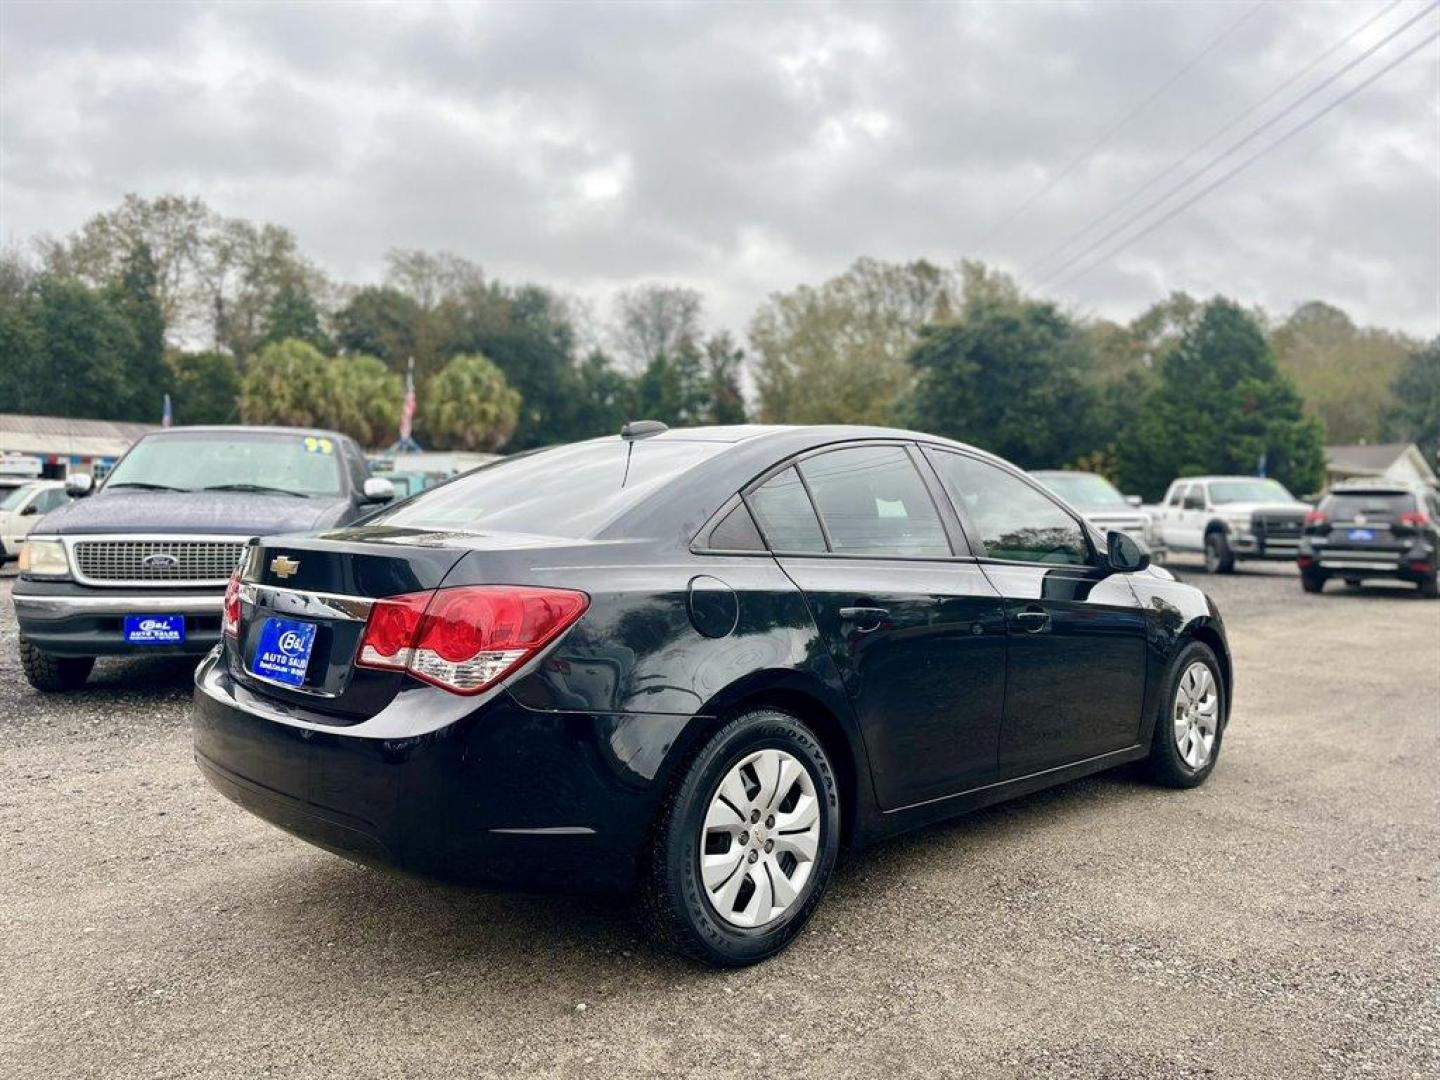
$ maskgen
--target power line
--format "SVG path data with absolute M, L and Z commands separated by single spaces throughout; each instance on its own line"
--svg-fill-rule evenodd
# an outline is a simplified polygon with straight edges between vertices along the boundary
M 1066 176 L 1092 156 L 1128 123 L 1146 109 L 1263 7 L 1268 0 L 1259 0 L 1211 42 L 1140 103 L 1128 112 L 1087 149 L 1073 159 L 989 231 L 979 242 L 978 246 L 982 248 L 1032 206 L 1046 195 Z
M 1210 146 L 1221 136 L 1255 113 L 1316 68 L 1333 54 L 1400 4 L 1404 0 L 1390 0 L 1389 3 L 1276 87 L 1216 129 L 1202 142 L 1171 162 L 1110 207 L 1102 214 L 1068 236 L 1037 259 L 1033 260 L 1021 270 L 1019 276 L 1023 281 L 1076 241 L 1101 224 L 1168 175 Z
M 1060 288 L 1078 279 L 1132 244 L 1153 232 L 1168 221 L 1190 207 L 1246 169 L 1252 164 L 1310 127 L 1324 116 L 1352 98 L 1409 58 L 1440 38 L 1440 31 L 1435 31 L 1417 44 L 1272 142 L 1263 147 L 1166 214 L 1062 281 Z
M 1207 163 L 1186 176 L 1163 193 L 1039 279 L 1034 287 L 1039 288 L 1059 276 L 1170 199 L 1232 154 L 1254 140 L 1310 99 L 1314 97 L 1418 22 L 1440 7 L 1440 0 L 1436 2 L 1414 16 L 1292 102 L 1279 112 L 1218 154 Z

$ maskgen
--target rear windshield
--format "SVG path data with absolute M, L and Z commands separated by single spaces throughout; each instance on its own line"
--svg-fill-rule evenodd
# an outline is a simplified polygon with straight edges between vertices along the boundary
M 118 463 L 105 481 L 106 491 L 129 487 L 190 491 L 224 489 L 239 490 L 267 489 L 301 495 L 338 495 L 342 489 L 338 461 L 340 450 L 331 437 L 281 432 L 228 431 L 180 431 L 143 437 Z
M 405 504 L 372 516 L 366 523 L 442 531 L 504 531 L 577 538 L 595 533 L 627 507 L 675 476 L 726 448 L 724 443 L 670 440 L 626 442 L 609 439 L 562 446 L 503 459 L 425 492 Z
M 1357 515 L 1376 518 L 1397 519 L 1404 512 L 1416 510 L 1414 497 L 1408 494 L 1396 492 L 1374 493 L 1347 492 L 1343 494 L 1333 494 L 1324 502 L 1323 510 L 1332 518 L 1339 520 L 1352 520 Z

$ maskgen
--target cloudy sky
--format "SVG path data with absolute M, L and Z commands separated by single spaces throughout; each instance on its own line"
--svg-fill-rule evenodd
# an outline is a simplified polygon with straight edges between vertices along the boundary
M 614 288 L 652 279 L 692 284 L 706 293 L 710 324 L 742 329 L 765 294 L 836 274 L 857 256 L 993 261 L 1078 310 L 1125 318 L 1171 290 L 1222 291 L 1282 314 L 1307 298 L 1329 299 L 1364 321 L 1431 336 L 1440 330 L 1440 44 L 1434 42 L 1159 228 L 1125 246 L 1128 237 L 1440 30 L 1431 0 L 1348 0 L 1334 3 L 688 4 L 105 4 L 0 2 L 0 242 L 22 245 L 37 233 L 63 234 L 128 192 L 197 194 L 221 212 L 288 225 L 314 260 L 341 281 L 376 281 L 390 246 L 455 250 L 500 277 L 551 283 L 604 305 Z M 1057 274 L 1057 268 L 1417 15 L 1420 19 L 1166 202 Z M 1211 138 L 1186 168 L 1152 178 Z M 1154 180 L 1141 196 L 1094 224 L 1137 187 Z M 1087 225 L 1091 229 L 1046 262 L 1048 253 Z

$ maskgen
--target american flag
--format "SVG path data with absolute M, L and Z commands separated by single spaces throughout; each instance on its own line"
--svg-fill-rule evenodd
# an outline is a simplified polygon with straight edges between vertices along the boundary
M 399 426 L 399 435 L 402 442 L 411 440 L 413 420 L 416 409 L 416 397 L 413 376 L 413 358 L 409 364 L 406 381 L 405 395 L 403 400 Z
M 172 404 L 170 395 L 166 393 L 163 400 L 163 405 L 161 421 L 161 426 L 167 428 L 173 425 L 173 417 Z

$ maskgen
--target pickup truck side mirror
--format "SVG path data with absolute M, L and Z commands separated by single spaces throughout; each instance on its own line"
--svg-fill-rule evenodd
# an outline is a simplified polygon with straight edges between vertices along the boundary
M 1151 564 L 1151 554 L 1147 546 L 1128 534 L 1117 530 L 1110 530 L 1107 535 L 1107 562 L 1110 569 L 1118 573 L 1133 573 L 1145 570 Z
M 362 502 L 367 503 L 385 503 L 393 500 L 395 496 L 395 487 L 390 480 L 379 477 L 369 477 L 364 482 L 362 492 Z
M 66 476 L 65 485 L 65 491 L 73 498 L 79 498 L 87 496 L 93 491 L 94 485 L 93 477 L 89 474 L 77 473 Z

